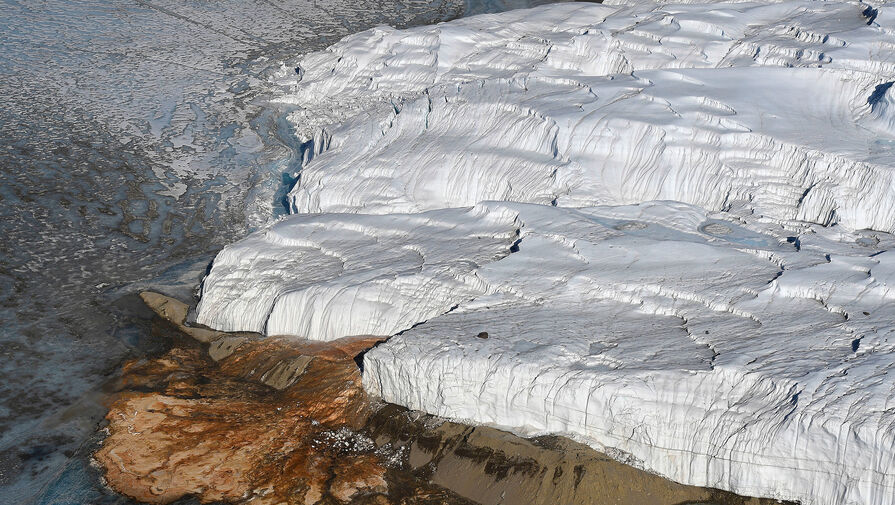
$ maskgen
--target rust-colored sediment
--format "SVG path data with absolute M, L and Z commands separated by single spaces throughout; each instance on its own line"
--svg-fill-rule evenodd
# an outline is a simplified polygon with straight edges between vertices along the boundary
M 107 481 L 116 489 L 139 500 L 152 503 L 167 503 L 187 495 L 195 495 L 204 502 L 227 501 L 257 504 L 311 504 L 327 497 L 346 503 L 356 496 L 383 494 L 388 491 L 384 476 L 387 468 L 369 447 L 353 448 L 350 436 L 339 445 L 331 442 L 341 428 L 362 425 L 369 411 L 357 367 L 347 352 L 341 359 L 312 359 L 292 387 L 279 391 L 254 379 L 279 361 L 295 356 L 301 348 L 282 341 L 247 342 L 219 364 L 209 361 L 199 349 L 174 349 L 161 358 L 127 363 L 123 375 L 124 390 L 117 394 L 107 414 L 109 435 L 94 458 L 105 468 Z M 370 346 L 375 340 L 355 341 L 335 349 L 352 349 L 354 345 Z
M 161 504 L 196 495 L 201 501 L 262 505 L 337 503 L 399 505 L 493 503 L 653 505 L 671 505 L 689 502 L 744 504 L 774 503 L 701 488 L 680 485 L 614 461 L 589 448 L 558 437 L 528 440 L 491 428 L 467 426 L 409 412 L 393 405 L 372 405 L 363 390 L 355 356 L 382 339 L 374 337 L 353 337 L 325 343 L 229 334 L 184 326 L 185 304 L 150 293 L 143 300 L 178 329 L 211 346 L 206 349 L 177 347 L 159 358 L 135 360 L 124 365 L 119 391 L 113 395 L 107 417 L 109 433 L 95 457 L 111 487 L 140 501 Z

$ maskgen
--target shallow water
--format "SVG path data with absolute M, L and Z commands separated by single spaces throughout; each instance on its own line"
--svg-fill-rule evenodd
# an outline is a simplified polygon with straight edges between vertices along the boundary
M 325 46 L 345 35 L 379 24 L 406 26 L 431 23 L 461 16 L 545 3 L 541 1 L 382 0 L 376 1 L 225 0 L 213 2 L 163 0 L 126 2 L 52 0 L 41 3 L 3 0 L 0 21 L 0 268 L 0 482 L 0 501 L 8 503 L 126 503 L 98 485 L 98 474 L 85 463 L 97 439 L 96 426 L 104 414 L 102 386 L 115 376 L 122 360 L 163 351 L 166 341 L 150 334 L 150 314 L 134 294 L 149 286 L 184 299 L 191 297 L 210 259 L 219 248 L 284 212 L 280 201 L 300 164 L 300 153 L 276 111 L 265 104 L 265 75 L 282 61 Z

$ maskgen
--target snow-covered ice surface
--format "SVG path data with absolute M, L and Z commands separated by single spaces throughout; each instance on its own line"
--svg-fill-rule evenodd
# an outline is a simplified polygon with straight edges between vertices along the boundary
M 797 243 L 787 241 L 788 231 L 765 222 L 735 221 L 680 204 L 659 203 L 633 206 L 572 209 L 514 204 L 523 225 L 519 252 L 476 270 L 489 293 L 402 333 L 365 355 L 365 386 L 388 401 L 440 415 L 501 426 L 527 434 L 565 433 L 636 465 L 689 484 L 721 488 L 748 495 L 798 500 L 805 504 L 891 504 L 895 495 L 895 398 L 889 372 L 895 373 L 895 254 L 882 251 L 895 245 L 892 235 L 846 233 L 815 227 L 800 231 Z M 475 338 L 481 330 L 489 333 L 488 339 Z
M 645 1 L 614 5 L 564 4 L 483 16 L 406 30 L 379 27 L 349 37 L 273 75 L 279 103 L 295 107 L 288 118 L 307 149 L 300 179 L 287 196 L 292 216 L 222 251 L 205 280 L 196 320 L 215 327 L 329 339 L 353 333 L 396 334 L 364 356 L 364 385 L 385 400 L 446 417 L 498 426 L 526 434 L 563 433 L 680 482 L 821 505 L 895 505 L 895 388 L 887 373 L 895 364 L 895 107 L 895 6 L 854 2 L 660 3 Z
M 291 116 L 294 124 L 326 152 L 303 170 L 301 183 L 288 195 L 294 212 L 345 211 L 390 212 L 468 205 L 487 199 L 551 203 L 567 206 L 631 203 L 657 199 L 679 200 L 717 211 L 738 200 L 748 200 L 756 212 L 777 218 L 895 231 L 895 187 L 892 183 L 894 109 L 890 107 L 895 91 L 888 87 L 895 74 L 895 35 L 889 27 L 890 10 L 840 2 L 787 2 L 776 4 L 719 4 L 708 12 L 702 4 L 657 6 L 637 1 L 630 7 L 573 4 L 481 17 L 406 31 L 376 29 L 350 37 L 323 52 L 312 54 L 281 76 L 287 89 L 280 100 L 302 107 Z
M 399 334 L 365 355 L 364 385 L 387 401 L 462 421 L 490 424 L 526 434 L 563 433 L 632 463 L 682 482 L 811 503 L 891 504 L 895 486 L 895 428 L 893 387 L 886 374 L 895 367 L 895 254 L 895 237 L 886 233 L 807 225 L 789 228 L 745 213 L 710 213 L 685 203 L 655 202 L 636 205 L 571 208 L 487 201 L 471 209 L 448 209 L 415 214 L 294 216 L 221 252 L 207 280 L 202 304 L 218 304 L 220 314 L 241 313 L 239 322 L 257 325 L 270 310 L 267 331 L 328 339 L 350 334 Z M 223 301 L 221 292 L 241 295 Z
M 495 213 L 477 209 L 446 209 L 418 214 L 378 216 L 346 214 L 328 214 L 281 221 L 269 229 L 228 247 L 217 256 L 214 266 L 203 282 L 204 296 L 198 307 L 202 322 L 217 329 L 262 332 L 269 334 L 313 335 L 314 339 L 331 340 L 348 335 L 390 335 L 437 315 L 484 292 L 481 281 L 472 273 L 481 265 L 510 254 L 518 233 L 513 212 Z

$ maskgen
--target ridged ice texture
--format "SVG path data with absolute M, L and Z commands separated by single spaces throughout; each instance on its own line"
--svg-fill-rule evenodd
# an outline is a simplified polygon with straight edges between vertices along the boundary
M 356 34 L 276 75 L 284 101 L 297 107 L 289 119 L 307 145 L 301 179 L 288 196 L 294 216 L 221 252 L 204 284 L 197 320 L 215 328 L 290 334 L 320 339 L 356 334 L 398 335 L 365 354 L 364 382 L 369 391 L 409 408 L 526 433 L 566 433 L 622 459 L 681 482 L 819 505 L 895 505 L 895 388 L 888 373 L 895 365 L 895 237 L 895 106 L 895 7 L 843 2 L 801 2 L 668 5 L 645 1 L 622 5 L 557 5 L 401 31 L 383 27 Z
M 285 69 L 276 78 L 284 89 L 281 100 L 299 106 L 290 119 L 315 153 L 289 196 L 293 212 L 401 212 L 470 205 L 488 199 L 571 206 L 633 203 L 658 199 L 683 201 L 717 211 L 744 200 L 758 213 L 779 221 L 796 220 L 895 231 L 895 116 L 889 84 L 895 79 L 895 36 L 890 5 L 872 8 L 860 3 L 790 1 L 779 3 L 660 5 L 646 1 L 617 6 L 574 3 L 476 17 L 404 31 L 381 27 L 351 36 L 324 51 L 305 56 L 298 67 Z
M 261 332 L 271 335 L 293 335 L 318 340 L 330 340 L 349 335 L 392 335 L 484 292 L 481 283 L 473 273 L 477 267 L 507 254 L 517 237 L 514 212 L 501 209 L 493 211 L 477 207 L 472 209 L 448 209 L 413 215 L 370 216 L 329 214 L 313 216 L 293 216 L 224 249 L 215 259 L 211 270 L 203 282 L 201 300 L 197 308 L 197 321 L 220 330 Z
M 805 505 L 892 505 L 895 501 L 895 389 L 889 373 L 895 374 L 895 260 L 893 236 L 879 233 L 847 233 L 817 226 L 795 236 L 768 222 L 733 220 L 726 213 L 713 216 L 683 204 L 661 203 L 635 206 L 570 209 L 510 203 L 522 223 L 519 251 L 476 271 L 489 293 L 392 338 L 364 355 L 364 386 L 385 400 L 446 417 L 499 426 L 525 434 L 562 433 L 609 452 L 613 456 L 684 483 L 726 489 L 748 495 L 798 500 Z

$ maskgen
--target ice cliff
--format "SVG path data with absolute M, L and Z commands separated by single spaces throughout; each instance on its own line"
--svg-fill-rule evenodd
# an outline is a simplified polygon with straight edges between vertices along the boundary
M 477 275 L 489 286 L 489 293 L 394 337 L 365 355 L 365 387 L 389 401 L 451 418 L 505 427 L 528 434 L 564 433 L 624 460 L 685 483 L 733 490 L 741 494 L 799 500 L 804 504 L 892 504 L 895 496 L 895 394 L 888 372 L 895 372 L 895 275 L 895 256 L 890 252 L 872 255 L 895 244 L 889 235 L 844 235 L 817 227 L 801 234 L 796 247 L 776 225 L 721 220 L 679 203 L 571 209 L 515 204 L 523 223 L 519 252 L 478 269 Z
M 474 272 L 480 265 L 508 255 L 519 231 L 514 225 L 515 213 L 486 213 L 484 208 L 471 209 L 446 209 L 413 215 L 376 216 L 343 214 L 326 214 L 280 221 L 269 229 L 229 246 L 216 257 L 213 268 L 203 282 L 203 296 L 197 309 L 203 323 L 221 330 L 254 331 L 269 334 L 305 335 L 318 340 L 331 340 L 348 335 L 391 335 L 485 292 Z
M 396 335 L 364 356 L 364 387 L 391 402 L 455 419 L 488 424 L 526 434 L 562 433 L 679 482 L 820 505 L 894 505 L 895 494 L 895 389 L 887 374 L 895 365 L 895 114 L 895 36 L 893 7 L 860 3 L 787 1 L 778 3 L 635 3 L 631 5 L 560 4 L 406 30 L 381 27 L 348 37 L 324 51 L 307 55 L 275 76 L 283 101 L 295 107 L 289 118 L 305 145 L 305 165 L 288 199 L 294 215 L 221 251 L 204 283 L 196 321 L 220 329 L 296 335 L 323 340 L 358 334 Z

